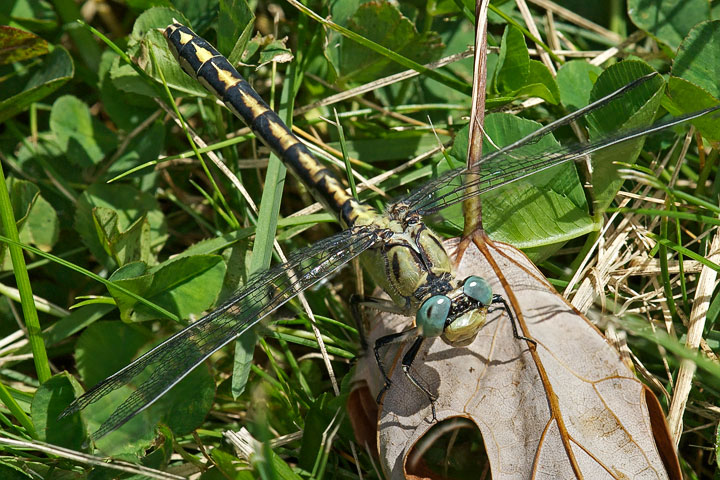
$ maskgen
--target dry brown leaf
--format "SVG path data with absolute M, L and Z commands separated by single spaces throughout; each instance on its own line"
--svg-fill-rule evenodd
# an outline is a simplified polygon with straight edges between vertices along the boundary
M 471 344 L 464 347 L 451 346 L 440 339 L 427 340 L 413 364 L 414 374 L 439 397 L 436 403 L 438 421 L 459 417 L 468 418 L 478 426 L 484 440 L 493 479 L 562 478 L 602 479 L 681 478 L 678 461 L 667 431 L 664 415 L 656 398 L 621 361 L 619 355 L 592 324 L 561 297 L 523 253 L 506 244 L 487 241 L 468 245 L 459 261 L 457 276 L 481 275 L 520 312 L 518 320 L 523 334 L 537 340 L 537 348 L 532 352 L 527 342 L 514 338 L 507 313 L 495 310 Z M 381 462 L 389 478 L 430 478 L 424 470 L 409 472 L 407 462 L 409 452 L 433 425 L 429 400 L 411 384 L 399 366 L 404 348 L 389 349 L 387 363 L 393 383 L 385 395 L 379 414 L 378 442 Z M 372 397 L 382 386 L 374 359 L 367 358 L 357 368 L 364 387 L 353 392 L 351 417 L 361 410 L 367 419 L 372 415 Z M 409 327 L 408 317 L 384 314 L 377 317 L 383 322 L 370 335 L 376 337 Z M 456 252 L 458 241 L 450 241 L 445 247 Z M 493 262 L 505 278 L 503 282 L 494 272 Z M 353 420 L 356 425 L 362 421 L 357 415 Z

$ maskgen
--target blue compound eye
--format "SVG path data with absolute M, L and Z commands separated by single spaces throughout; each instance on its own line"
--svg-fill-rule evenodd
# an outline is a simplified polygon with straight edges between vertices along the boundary
M 465 281 L 463 285 L 463 293 L 467 296 L 479 302 L 483 305 L 489 305 L 492 300 L 492 290 L 488 282 L 484 278 L 477 276 L 470 276 Z
M 446 295 L 435 295 L 424 302 L 418 311 L 416 317 L 416 324 L 420 329 L 422 335 L 426 337 L 435 337 L 440 336 L 443 332 L 446 320 L 451 308 L 451 301 Z

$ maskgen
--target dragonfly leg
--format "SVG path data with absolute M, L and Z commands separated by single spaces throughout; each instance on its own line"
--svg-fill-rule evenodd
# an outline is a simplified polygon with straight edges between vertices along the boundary
M 430 403 L 432 411 L 432 420 L 437 422 L 435 402 L 437 400 L 437 396 L 431 393 L 426 387 L 421 384 L 419 380 L 412 375 L 410 369 L 425 338 L 424 336 L 419 336 L 404 356 L 402 360 L 402 367 L 405 374 L 410 381 L 420 390 L 426 395 Z
M 381 400 L 384 393 L 388 390 L 392 383 L 388 376 L 383 362 L 381 356 L 381 350 L 391 345 L 404 342 L 412 338 L 419 336 L 419 330 L 416 326 L 411 329 L 401 332 L 384 336 L 377 339 L 374 345 L 374 352 L 377 363 L 384 380 L 384 385 L 378 395 L 376 400 L 378 404 L 382 404 Z M 403 359 L 403 369 L 404 367 L 405 356 Z
M 351 312 L 360 336 L 361 346 L 363 351 L 368 351 L 367 337 L 364 325 L 364 318 L 362 308 L 371 308 L 375 310 L 392 313 L 403 314 L 406 312 L 390 300 L 374 297 L 369 297 L 353 294 L 349 300 Z
M 504 298 L 500 295 L 494 293 L 491 304 L 500 304 L 503 306 L 501 308 L 506 311 L 510 319 L 513 332 L 515 338 L 519 340 L 524 340 L 530 343 L 536 348 L 538 342 L 533 339 L 519 334 L 519 331 L 517 326 L 517 322 L 513 314 L 511 309 Z

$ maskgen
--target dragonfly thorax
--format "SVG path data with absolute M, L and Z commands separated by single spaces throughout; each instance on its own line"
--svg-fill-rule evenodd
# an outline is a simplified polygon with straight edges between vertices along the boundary
M 405 224 L 386 216 L 378 216 L 373 225 L 366 226 L 382 232 L 386 241 L 363 253 L 361 258 L 365 267 L 377 285 L 381 287 L 406 314 L 413 315 L 425 299 L 433 294 L 446 292 L 452 289 L 453 268 L 452 263 L 439 238 L 435 233 L 422 223 Z

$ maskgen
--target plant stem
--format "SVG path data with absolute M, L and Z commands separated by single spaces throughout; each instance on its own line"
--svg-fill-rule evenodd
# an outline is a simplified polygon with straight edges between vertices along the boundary
M 22 250 L 18 245 L 8 244 L 14 272 L 20 296 L 23 315 L 38 378 L 42 384 L 52 376 L 49 366 L 49 363 L 42 336 L 42 332 L 34 301 L 29 278 Z M 0 165 L 0 214 L 3 230 L 10 239 L 19 242 L 19 236 L 8 189 L 1 163 Z

